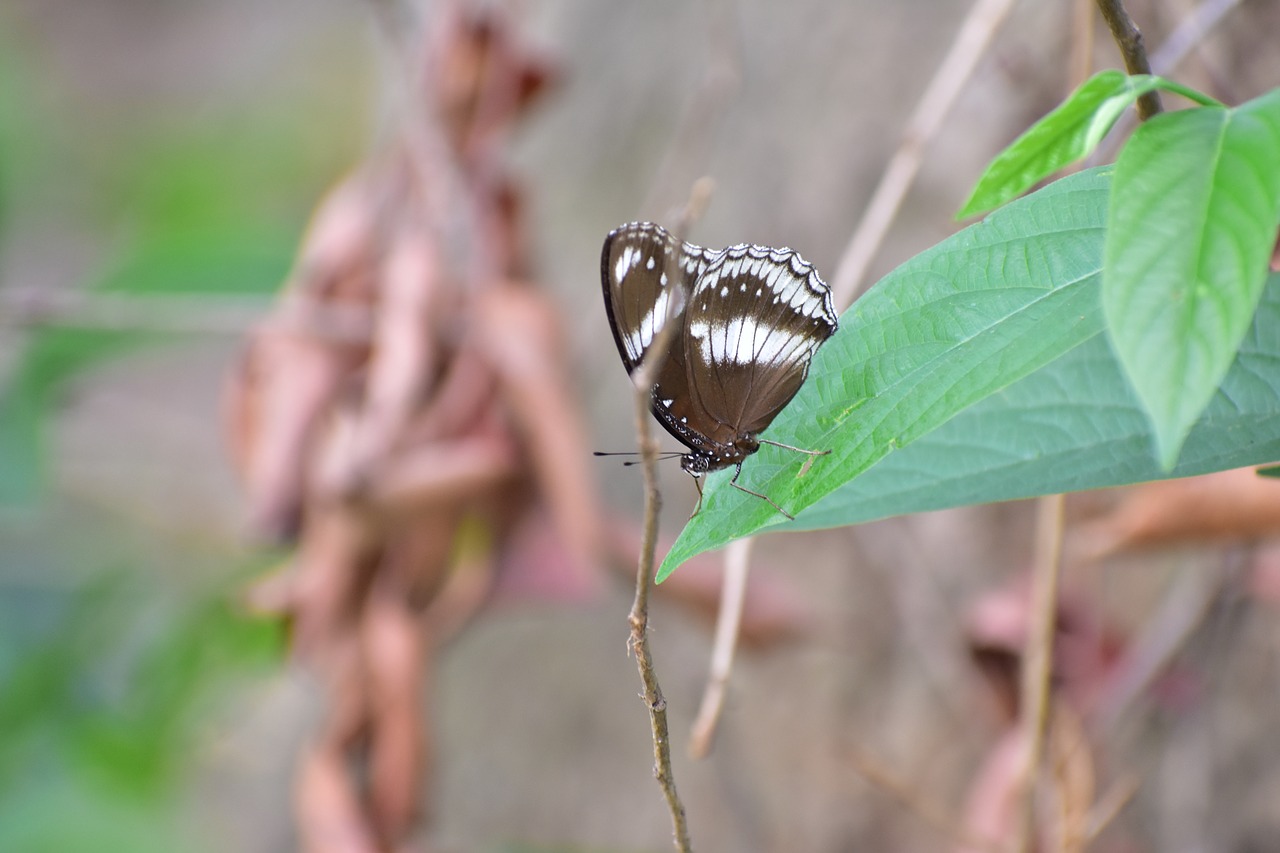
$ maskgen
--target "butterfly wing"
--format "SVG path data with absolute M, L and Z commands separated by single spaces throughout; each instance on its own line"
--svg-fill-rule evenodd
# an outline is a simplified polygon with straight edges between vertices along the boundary
M 689 290 L 709 265 L 708 253 L 700 247 L 678 241 L 662 227 L 652 223 L 630 223 L 612 231 L 604 242 L 601 274 L 606 311 L 619 353 L 629 374 L 637 368 L 670 312 L 673 323 L 684 324 L 685 290 L 680 287 L 681 275 Z M 706 415 L 694 407 L 687 392 L 688 376 L 682 333 L 671 337 L 671 344 L 653 389 L 651 409 L 662 425 L 690 449 L 704 449 L 705 443 L 698 430 Z
M 715 254 L 692 290 L 686 320 L 686 366 L 694 405 L 704 410 L 716 426 L 706 433 L 713 442 L 731 445 L 739 436 L 754 435 L 765 429 L 803 385 L 813 353 L 837 330 L 837 319 L 829 289 L 811 266 L 792 250 L 739 244 Z

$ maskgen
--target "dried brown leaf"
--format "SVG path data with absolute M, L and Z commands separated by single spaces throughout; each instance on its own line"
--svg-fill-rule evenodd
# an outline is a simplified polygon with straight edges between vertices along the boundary
M 1122 552 L 1184 544 L 1253 540 L 1280 532 L 1280 480 L 1258 476 L 1251 467 L 1190 478 L 1149 483 L 1126 490 L 1120 503 L 1105 515 L 1082 525 L 1078 533 L 1085 555 L 1095 559 Z

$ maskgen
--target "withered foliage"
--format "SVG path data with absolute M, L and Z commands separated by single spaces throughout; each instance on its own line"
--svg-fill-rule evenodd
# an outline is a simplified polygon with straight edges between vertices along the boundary
M 527 244 L 523 193 L 501 163 L 502 142 L 558 76 L 552 63 L 519 44 L 510 21 L 495 12 L 467 16 L 443 6 L 418 64 L 423 70 L 400 130 L 380 152 L 333 188 L 316 211 L 273 315 L 251 338 L 226 391 L 227 433 L 247 493 L 249 529 L 261 539 L 295 546 L 288 565 L 250 590 L 251 605 L 289 620 L 295 656 L 319 677 L 327 699 L 326 719 L 301 759 L 295 800 L 305 850 L 390 850 L 411 832 L 426 801 L 430 763 L 429 679 L 436 650 L 497 594 L 579 600 L 597 591 L 599 564 L 631 573 L 639 535 L 631 526 L 603 521 L 591 476 L 584 423 L 574 396 L 561 319 L 550 297 L 534 282 Z M 748 593 L 741 638 L 751 645 L 765 644 L 796 635 L 805 615 L 783 587 L 761 578 Z M 662 587 L 662 593 L 710 617 L 718 599 L 719 567 L 704 558 Z
M 318 208 L 273 317 L 252 337 L 227 392 L 228 431 L 248 495 L 250 526 L 262 538 L 297 544 L 288 567 L 251 591 L 254 605 L 290 619 L 295 655 L 319 676 L 328 700 L 325 719 L 301 761 L 295 804 L 305 849 L 375 850 L 392 848 L 410 833 L 425 795 L 431 732 L 423 699 L 434 649 L 485 602 L 498 577 L 535 574 L 569 598 L 590 592 L 599 521 L 557 313 L 547 296 L 530 281 L 520 189 L 501 166 L 501 142 L 555 78 L 553 66 L 518 43 L 508 22 L 494 13 L 470 15 L 447 11 L 434 21 L 413 103 L 391 142 L 332 190 Z

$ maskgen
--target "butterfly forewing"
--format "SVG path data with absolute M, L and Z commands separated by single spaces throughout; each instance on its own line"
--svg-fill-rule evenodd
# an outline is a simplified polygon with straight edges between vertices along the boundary
M 686 286 L 690 287 L 708 264 L 699 248 L 686 243 L 682 247 L 665 229 L 650 223 L 634 223 L 616 230 L 607 237 L 602 258 L 602 275 L 606 307 L 618 349 L 629 373 L 636 368 L 669 313 L 676 322 L 681 322 L 685 297 L 680 285 L 681 263 L 686 274 Z M 674 311 L 669 300 L 675 300 Z
M 635 371 L 670 311 L 670 319 L 682 327 L 687 294 L 709 264 L 708 252 L 688 242 L 682 244 L 663 228 L 653 223 L 631 223 L 610 233 L 606 239 L 602 256 L 602 278 L 606 308 L 617 347 L 628 373 Z M 690 423 L 696 423 L 699 413 L 687 393 L 688 379 L 682 334 L 673 337 L 652 392 L 652 409 L 664 427 L 687 446 L 700 450 L 705 443 Z M 673 310 L 669 300 L 676 301 Z

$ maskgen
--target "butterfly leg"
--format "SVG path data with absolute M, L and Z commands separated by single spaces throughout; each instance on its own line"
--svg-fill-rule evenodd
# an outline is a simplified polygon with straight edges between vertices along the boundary
M 698 501 L 693 512 L 690 516 L 690 520 L 699 513 L 701 509 L 703 497 L 703 490 L 701 477 L 696 474 L 691 474 L 695 482 L 698 493 Z
M 831 454 L 831 449 L 820 451 L 810 450 L 768 440 L 760 439 L 758 443 L 767 444 L 806 455 L 810 458 L 805 462 L 797 476 L 803 476 L 808 470 L 814 459 L 820 456 Z
M 738 479 L 741 473 L 743 463 L 739 462 L 736 468 L 735 474 L 730 483 L 730 485 L 746 493 L 759 498 L 769 503 L 772 507 L 785 516 L 790 520 L 796 518 L 764 494 L 749 489 L 738 483 Z

